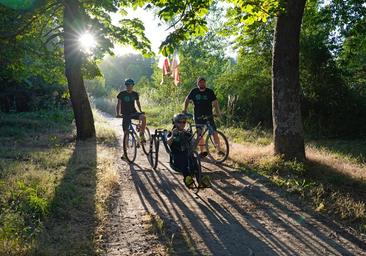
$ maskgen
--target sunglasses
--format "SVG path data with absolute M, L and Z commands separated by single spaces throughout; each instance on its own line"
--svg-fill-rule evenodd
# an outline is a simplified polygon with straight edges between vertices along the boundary
M 185 121 L 178 121 L 177 123 L 185 124 L 187 122 Z

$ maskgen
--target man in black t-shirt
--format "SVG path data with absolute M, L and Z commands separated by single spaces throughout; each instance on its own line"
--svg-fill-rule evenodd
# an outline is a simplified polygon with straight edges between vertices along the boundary
M 186 98 L 184 102 L 184 107 L 183 112 L 186 113 L 189 103 L 193 101 L 194 109 L 194 116 L 196 124 L 205 124 L 206 122 L 201 118 L 205 116 L 210 116 L 209 121 L 214 130 L 213 137 L 214 135 L 215 144 L 220 147 L 220 143 L 219 138 L 216 131 L 216 127 L 213 116 L 213 106 L 215 109 L 216 115 L 221 116 L 219 105 L 214 91 L 206 86 L 206 79 L 200 76 L 197 80 L 197 88 L 192 89 Z M 200 148 L 201 152 L 201 157 L 207 156 L 207 152 L 204 151 L 204 142 L 203 137 L 199 143 Z M 224 154 L 220 148 L 218 149 L 220 154 Z
M 116 117 L 123 117 L 122 127 L 123 125 L 123 131 L 127 131 L 132 118 L 133 119 L 140 120 L 141 122 L 140 138 L 143 143 L 145 141 L 144 134 L 145 129 L 146 125 L 146 117 L 142 111 L 141 106 L 139 100 L 139 94 L 133 90 L 134 82 L 132 79 L 127 79 L 125 82 L 126 90 L 122 91 L 117 95 L 118 101 L 116 108 Z M 137 106 L 140 112 L 137 112 L 135 106 L 135 102 Z

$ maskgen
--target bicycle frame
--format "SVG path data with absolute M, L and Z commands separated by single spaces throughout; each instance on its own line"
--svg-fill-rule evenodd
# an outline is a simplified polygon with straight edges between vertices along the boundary
M 197 137 L 195 140 L 194 147 L 195 148 L 199 145 L 199 141 L 206 135 L 207 131 L 209 135 L 212 135 L 214 133 L 214 129 L 213 128 L 208 120 L 207 119 L 205 124 L 191 124 L 189 121 L 189 128 L 191 132 L 193 127 L 197 128 L 195 129 L 197 130 L 193 133 L 192 134 L 192 138 Z M 202 130 L 201 131 L 199 137 L 198 134 L 198 129 Z
M 138 120 L 138 123 L 134 123 L 132 118 L 131 120 L 130 118 L 130 121 L 128 127 L 128 131 L 131 131 L 132 133 L 137 135 L 138 134 L 137 131 L 137 127 L 140 126 L 141 126 L 141 122 L 142 121 Z M 140 143 L 139 136 L 136 136 L 137 142 Z

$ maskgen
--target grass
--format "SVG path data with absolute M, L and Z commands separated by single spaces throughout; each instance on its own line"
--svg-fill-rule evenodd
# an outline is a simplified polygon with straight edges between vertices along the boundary
M 0 255 L 54 255 L 62 253 L 66 255 L 93 255 L 98 253 L 100 240 L 102 239 L 103 229 L 106 218 L 109 197 L 111 192 L 117 185 L 117 174 L 114 167 L 116 157 L 114 148 L 116 136 L 101 116 L 96 115 L 97 140 L 92 140 L 81 142 L 75 142 L 75 130 L 70 109 L 60 109 L 34 113 L 6 114 L 0 116 L 1 127 L 0 148 Z
M 231 152 L 231 159 L 238 163 L 243 171 L 254 171 L 268 178 L 275 185 L 283 188 L 289 192 L 297 194 L 301 198 L 310 203 L 315 211 L 326 213 L 331 216 L 347 225 L 352 226 L 360 232 L 366 233 L 366 165 L 356 161 L 358 158 L 348 153 L 341 153 L 328 148 L 324 146 L 316 146 L 312 143 L 307 145 L 307 161 L 304 163 L 293 161 L 286 161 L 279 157 L 273 156 L 272 147 L 271 145 L 264 146 L 259 144 L 246 142 L 246 145 L 236 145 Z M 354 141 L 349 142 L 350 148 Z M 331 144 L 329 140 L 327 143 Z
M 247 130 L 239 127 L 222 127 L 224 128 L 220 128 L 224 133 L 230 140 L 232 142 L 244 144 L 248 144 L 263 145 L 263 146 L 270 145 L 272 142 L 272 136 L 270 133 L 263 130 L 259 128 L 255 128 L 251 130 Z
M 311 141 L 308 143 L 311 148 L 314 148 L 320 151 L 329 152 L 338 159 L 342 159 L 349 162 L 360 164 L 366 164 L 366 139 L 361 139 L 357 140 L 325 140 Z

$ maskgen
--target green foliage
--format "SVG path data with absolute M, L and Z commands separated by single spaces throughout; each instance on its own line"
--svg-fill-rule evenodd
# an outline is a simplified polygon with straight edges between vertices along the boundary
M 225 73 L 219 78 L 215 87 L 218 97 L 225 108 L 227 113 L 225 116 L 227 124 L 236 126 L 240 124 L 245 127 L 255 127 L 259 125 L 265 128 L 271 128 L 271 71 L 269 61 L 266 57 L 267 56 L 254 53 L 250 53 L 242 51 L 238 59 L 237 65 Z
M 337 56 L 333 54 L 337 46 L 338 42 L 332 38 L 332 32 L 335 28 L 332 22 L 333 14 L 328 7 L 322 8 L 315 2 L 309 1 L 304 17 L 301 39 L 301 81 L 303 89 L 303 115 L 305 119 L 305 127 L 311 134 L 319 136 L 357 136 L 365 134 L 366 112 L 366 98 L 360 94 L 352 80 L 352 86 L 348 85 L 342 74 L 348 67 L 341 65 L 337 65 Z M 362 43 L 359 51 L 362 55 Z
M 105 86 L 105 82 L 104 78 L 99 77 L 92 80 L 86 80 L 84 81 L 87 92 L 92 96 L 97 98 L 99 97 L 103 97 L 107 96 L 107 91 Z
M 10 8 L 15 9 L 26 10 L 31 8 L 37 1 L 38 0 L 0 0 L 0 4 L 1 4 Z

